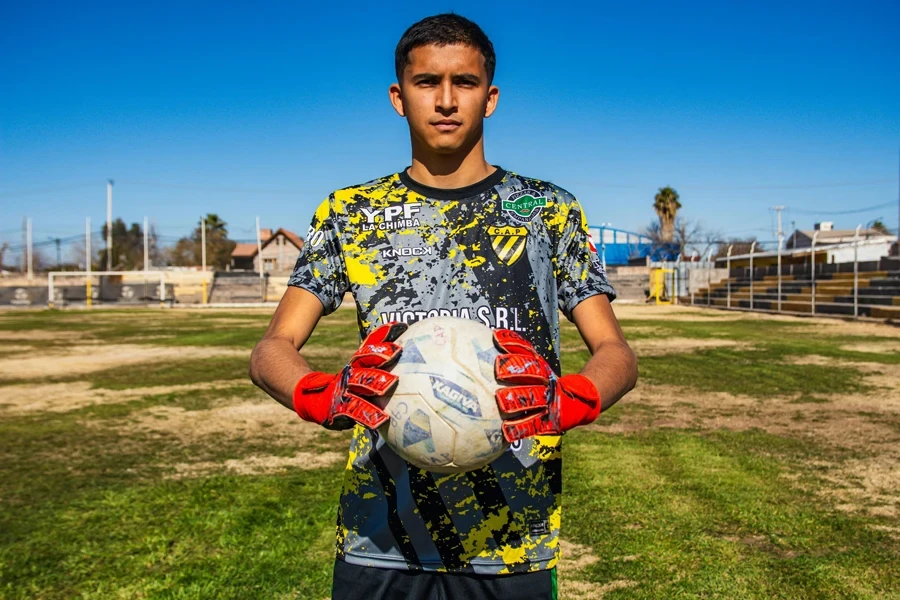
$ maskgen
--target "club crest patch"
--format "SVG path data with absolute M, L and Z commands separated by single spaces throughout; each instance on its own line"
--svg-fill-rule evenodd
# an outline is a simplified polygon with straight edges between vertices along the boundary
M 513 221 L 524 224 L 533 220 L 547 204 L 547 198 L 537 191 L 530 189 L 526 189 L 512 193 L 506 200 L 502 200 L 502 209 L 511 217 Z
M 590 258 L 592 265 L 602 273 L 600 274 L 605 274 L 605 270 L 603 267 L 599 254 L 595 245 L 592 240 L 589 239 L 588 242 L 590 249 Z
M 500 261 L 506 266 L 510 266 L 516 262 L 523 254 L 525 249 L 528 231 L 526 227 L 498 226 L 490 226 L 487 230 L 491 240 L 491 246 Z

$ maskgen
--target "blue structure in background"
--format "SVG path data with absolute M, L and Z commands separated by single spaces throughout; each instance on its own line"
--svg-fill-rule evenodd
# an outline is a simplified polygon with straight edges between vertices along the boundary
M 613 228 L 608 226 L 589 226 L 589 232 L 604 265 L 616 266 L 629 264 L 629 260 L 638 259 L 644 259 L 652 253 L 652 243 L 649 237 L 637 233 Z

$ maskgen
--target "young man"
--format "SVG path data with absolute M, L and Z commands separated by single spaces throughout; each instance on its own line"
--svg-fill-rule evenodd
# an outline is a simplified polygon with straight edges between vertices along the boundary
M 609 305 L 614 295 L 592 245 L 580 204 L 564 189 L 490 165 L 484 158 L 483 121 L 496 110 L 500 90 L 491 84 L 496 61 L 492 44 L 475 23 L 454 14 L 426 18 L 406 31 L 395 50 L 397 82 L 388 89 L 392 106 L 408 122 L 412 149 L 412 166 L 396 174 L 334 192 L 317 210 L 287 290 L 266 333 L 251 355 L 252 381 L 303 418 L 336 429 L 354 427 L 339 511 L 333 593 L 335 598 L 555 598 L 561 510 L 561 434 L 566 430 L 592 421 L 636 384 L 636 363 Z M 507 385 L 497 394 L 510 450 L 485 468 L 457 475 L 439 475 L 409 465 L 393 452 L 375 430 L 385 414 L 366 399 L 390 391 L 397 379 L 385 370 L 401 352 L 393 342 L 410 322 L 439 315 L 478 319 L 495 329 L 495 342 L 502 352 L 495 366 L 496 377 Z M 348 290 L 355 297 L 363 345 L 340 374 L 314 373 L 299 353 L 320 317 L 337 309 Z M 576 325 L 593 356 L 579 373 L 560 377 L 559 310 Z

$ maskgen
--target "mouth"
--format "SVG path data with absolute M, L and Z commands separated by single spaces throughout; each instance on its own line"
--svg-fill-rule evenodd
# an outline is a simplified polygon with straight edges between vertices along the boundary
M 461 123 L 457 121 L 449 119 L 444 119 L 431 123 L 440 131 L 445 132 L 449 132 L 454 131 L 460 127 L 461 127 Z

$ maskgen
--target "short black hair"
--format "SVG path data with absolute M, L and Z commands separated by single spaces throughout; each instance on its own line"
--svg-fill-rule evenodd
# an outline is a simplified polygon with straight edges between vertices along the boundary
M 496 64 L 496 57 L 492 43 L 482 29 L 474 22 L 459 15 L 451 13 L 444 13 L 425 18 L 409 27 L 399 41 L 395 51 L 395 68 L 398 82 L 402 82 L 402 75 L 406 67 L 410 64 L 409 53 L 415 48 L 428 45 L 445 46 L 455 44 L 467 45 L 480 51 L 484 58 L 489 85 L 492 82 Z

